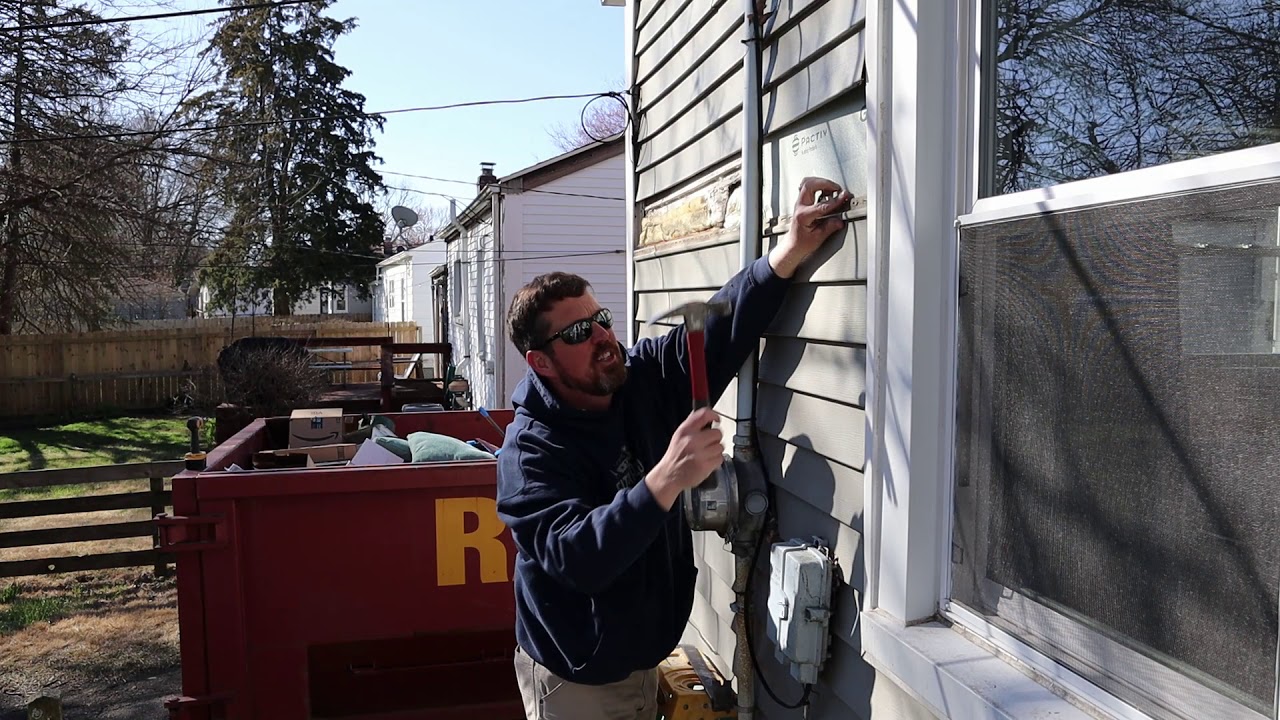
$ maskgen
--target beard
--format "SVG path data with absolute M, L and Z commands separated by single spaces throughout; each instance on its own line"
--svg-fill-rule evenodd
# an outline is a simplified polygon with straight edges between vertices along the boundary
M 567 388 L 593 396 L 608 396 L 620 389 L 627 380 L 628 372 L 618 344 L 610 342 L 603 342 L 593 347 L 592 363 L 584 373 L 572 374 L 565 368 L 553 354 L 552 360 L 561 381 Z

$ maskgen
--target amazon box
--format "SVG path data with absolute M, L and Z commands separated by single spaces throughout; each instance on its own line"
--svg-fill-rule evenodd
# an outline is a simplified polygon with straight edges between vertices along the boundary
M 342 434 L 344 429 L 343 412 L 340 408 L 295 409 L 290 415 L 289 448 L 299 448 L 342 443 Z
M 257 470 L 286 469 L 297 469 L 315 467 L 315 463 L 310 454 L 303 450 L 266 450 L 254 454 L 253 461 L 253 467 Z
M 318 465 L 351 461 L 360 446 L 353 444 L 334 444 L 279 450 L 266 450 L 257 452 L 254 457 L 255 468 L 260 469 L 294 468 L 313 467 Z

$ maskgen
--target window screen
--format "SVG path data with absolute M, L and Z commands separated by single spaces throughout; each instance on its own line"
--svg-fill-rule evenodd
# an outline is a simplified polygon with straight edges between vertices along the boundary
M 1277 662 L 1278 554 L 1280 550 L 1280 257 L 1280 183 L 1269 183 L 962 228 L 957 453 L 953 597 L 1091 680 L 1160 718 L 1273 716 Z

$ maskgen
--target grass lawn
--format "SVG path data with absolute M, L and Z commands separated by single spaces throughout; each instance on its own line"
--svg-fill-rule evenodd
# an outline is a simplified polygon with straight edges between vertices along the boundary
M 188 446 L 188 435 L 183 417 L 122 417 L 0 432 L 0 473 L 28 470 L 65 468 L 124 463 L 180 459 Z M 61 486 L 20 491 L 0 491 L 0 501 L 36 497 L 73 496 L 85 493 L 85 486 Z

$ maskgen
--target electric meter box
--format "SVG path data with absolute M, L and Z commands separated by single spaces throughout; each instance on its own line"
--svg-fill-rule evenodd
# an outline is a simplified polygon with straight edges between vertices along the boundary
M 788 667 L 793 678 L 804 684 L 816 683 L 820 669 L 828 654 L 833 568 L 828 552 L 822 544 L 791 540 L 772 545 L 770 556 L 770 587 L 767 605 L 769 612 L 769 637 L 775 643 L 777 659 Z

